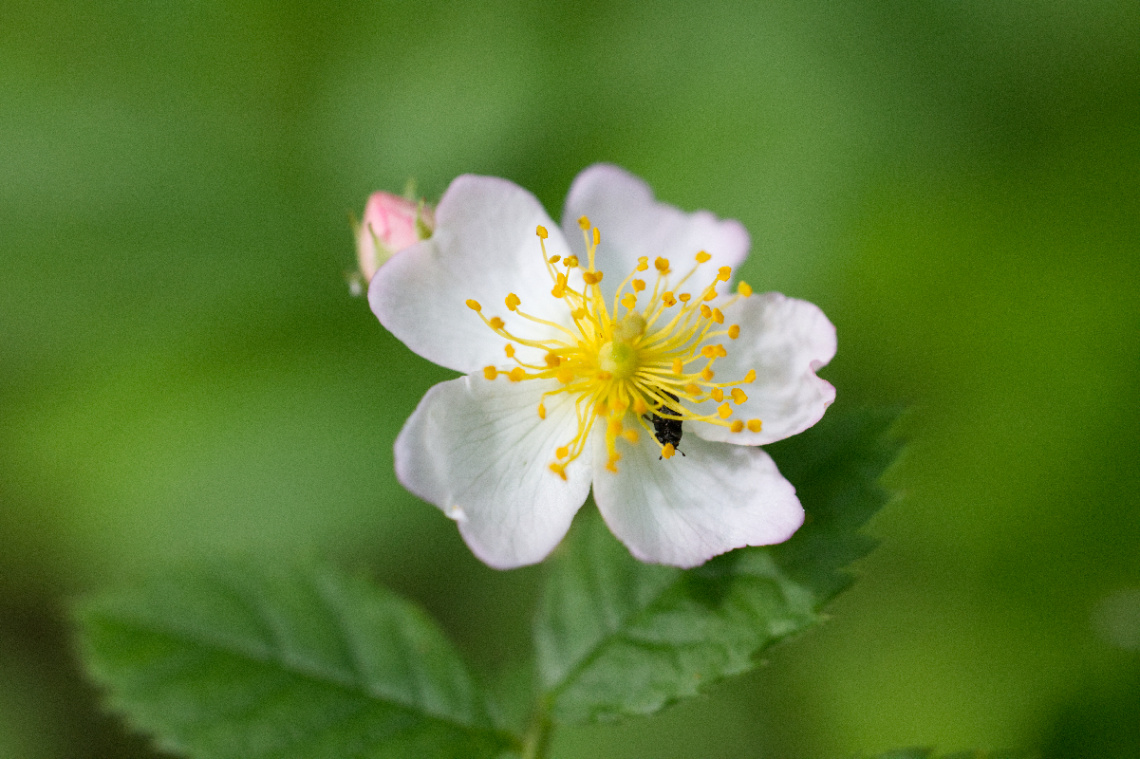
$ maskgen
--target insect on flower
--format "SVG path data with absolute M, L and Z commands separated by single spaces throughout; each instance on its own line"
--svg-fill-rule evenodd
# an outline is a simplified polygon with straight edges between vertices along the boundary
M 663 446 L 663 451 L 659 459 L 663 459 L 665 455 L 665 447 L 671 447 L 671 451 L 675 451 L 685 455 L 678 447 L 683 435 L 682 420 L 673 414 L 677 413 L 668 403 L 663 405 L 649 415 L 649 420 L 653 427 L 656 440 Z M 674 403 L 678 402 L 678 397 L 666 391 L 665 396 Z
M 467 375 L 431 388 L 395 441 L 396 474 L 405 486 L 455 519 L 468 546 L 486 563 L 502 569 L 541 561 L 557 544 L 590 491 L 611 530 L 641 560 L 690 567 L 735 547 L 783 542 L 801 525 L 804 515 L 794 490 L 759 446 L 797 433 L 816 423 L 834 398 L 834 388 L 815 374 L 835 353 L 835 330 L 817 306 L 775 293 L 757 294 L 745 283 L 731 284 L 750 244 L 743 226 L 702 211 L 690 214 L 656 201 L 646 183 L 613 165 L 597 165 L 582 171 L 570 189 L 560 229 L 531 194 L 506 180 L 462 175 L 451 184 L 436 210 L 433 236 L 393 256 L 377 273 L 369 289 L 369 302 L 381 322 L 418 355 Z M 685 456 L 675 456 L 684 429 Z

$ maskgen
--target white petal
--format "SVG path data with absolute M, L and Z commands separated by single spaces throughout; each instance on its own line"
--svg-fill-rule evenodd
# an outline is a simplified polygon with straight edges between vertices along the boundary
M 548 469 L 556 447 L 567 444 L 576 432 L 573 402 L 565 393 L 546 400 L 547 418 L 541 421 L 536 410 L 542 393 L 558 383 L 488 381 L 478 374 L 441 383 L 429 390 L 398 436 L 395 447 L 396 472 L 401 483 L 418 496 L 430 502 L 459 523 L 461 533 L 472 551 L 489 566 L 504 569 L 540 562 L 559 543 L 590 489 L 589 453 L 567 466 L 567 482 Z
M 742 379 L 751 368 L 756 370 L 756 381 L 740 387 L 749 399 L 742 405 L 732 404 L 733 418 L 745 421 L 758 417 L 763 424 L 760 432 L 731 433 L 727 428 L 700 422 L 686 423 L 685 428 L 708 440 L 748 445 L 764 444 L 780 440 L 808 429 L 821 419 L 827 407 L 835 400 L 835 389 L 830 383 L 816 376 L 815 372 L 834 357 L 836 350 L 836 329 L 819 308 L 811 303 L 773 292 L 744 298 L 724 309 L 725 323 L 740 325 L 739 339 L 723 339 L 728 355 L 715 362 L 716 380 L 726 382 Z M 714 413 L 716 404 L 708 402 L 698 407 L 704 413 Z
M 612 299 L 615 289 L 633 269 L 639 257 L 648 257 L 651 267 L 648 274 L 654 274 L 653 263 L 658 256 L 669 259 L 677 277 L 687 273 L 693 264 L 695 255 L 703 249 L 713 258 L 701 268 L 709 273 L 699 281 L 702 286 L 712 280 L 718 267 L 725 266 L 738 267 L 743 261 L 751 244 L 744 226 L 734 220 L 721 220 L 708 211 L 686 213 L 673 206 L 656 201 L 647 183 L 625 170 L 610 164 L 596 164 L 582 171 L 575 179 L 568 194 L 562 219 L 563 231 L 572 250 L 585 261 L 585 243 L 577 220 L 585 214 L 600 231 L 597 266 L 606 275 L 602 283 L 607 300 Z
M 453 180 L 436 210 L 436 229 L 431 238 L 393 256 L 374 277 L 369 288 L 369 303 L 383 325 L 417 354 L 448 368 L 467 373 L 502 362 L 505 340 L 494 333 L 466 303 L 469 298 L 479 302 L 487 316 L 500 315 L 515 335 L 541 338 L 549 334 L 549 329 L 526 321 L 508 312 L 503 301 L 510 292 L 518 295 L 526 312 L 561 324 L 569 320 L 566 307 L 548 294 L 553 285 L 544 265 L 535 227 L 542 225 L 550 231 L 546 246 L 549 255 L 567 255 L 566 243 L 539 202 L 529 192 L 503 179 L 465 175 Z
M 803 522 L 804 514 L 792 485 L 781 476 L 771 458 L 761 449 L 712 443 L 695 437 L 685 437 L 679 447 L 686 454 L 659 461 L 657 445 L 622 446 L 617 475 L 597 465 L 593 492 L 600 511 L 612 531 L 639 560 L 688 568 L 701 564 L 712 557 L 741 546 L 777 544 L 789 538 Z M 596 445 L 596 461 L 605 461 L 604 441 Z

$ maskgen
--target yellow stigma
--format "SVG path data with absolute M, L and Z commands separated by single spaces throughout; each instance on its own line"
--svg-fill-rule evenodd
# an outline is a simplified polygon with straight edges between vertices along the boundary
M 662 459 L 670 459 L 678 452 L 677 441 L 658 440 L 655 426 L 664 420 L 699 421 L 726 427 L 732 432 L 757 431 L 761 422 L 734 418 L 735 410 L 725 397 L 739 405 L 748 399 L 738 386 L 755 380 L 755 370 L 726 382 L 714 382 L 714 363 L 728 354 L 723 338 L 737 339 L 741 329 L 734 324 L 725 329 L 723 309 L 751 292 L 744 284 L 735 296 L 720 296 L 715 286 L 730 279 L 730 267 L 720 267 L 699 283 L 698 296 L 675 292 L 713 259 L 705 250 L 694 254 L 695 266 L 679 277 L 666 257 L 642 257 L 608 299 L 602 292 L 603 272 L 597 268 L 596 252 L 602 235 L 584 215 L 579 220 L 587 257 L 547 255 L 545 244 L 549 233 L 541 226 L 536 229 L 541 255 L 552 284 L 550 296 L 564 303 L 567 317 L 558 324 L 525 312 L 518 294 L 508 293 L 503 302 L 515 323 L 509 325 L 499 316 L 486 316 L 479 302 L 468 299 L 467 304 L 490 329 L 509 341 L 506 350 L 509 366 L 487 366 L 482 373 L 487 380 L 548 381 L 537 408 L 539 419 L 548 418 L 549 400 L 563 394 L 572 397 L 577 433 L 554 450 L 549 471 L 566 480 L 566 466 L 583 454 L 591 430 L 602 419 L 607 453 L 605 468 L 616 473 L 621 456 L 617 444 L 638 445 L 641 440 L 654 440 Z M 541 325 L 543 337 L 530 337 L 516 330 L 528 324 Z M 712 400 L 719 406 L 699 412 L 695 405 Z M 543 294 L 526 292 L 524 298 L 547 297 Z M 654 277 L 639 278 L 639 272 L 654 273 Z

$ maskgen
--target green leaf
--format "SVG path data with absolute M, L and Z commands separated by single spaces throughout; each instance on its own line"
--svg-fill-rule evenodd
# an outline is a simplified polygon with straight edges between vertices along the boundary
M 401 757 L 493 757 L 517 741 L 496 730 L 472 679 L 454 648 L 431 620 L 414 605 L 366 581 L 324 567 L 268 571 L 244 563 L 199 570 L 152 581 L 139 589 L 90 599 L 78 608 L 81 648 L 91 674 L 109 690 L 111 705 L 139 728 L 155 735 L 161 748 L 191 757 L 249 759 Z
M 711 683 L 755 668 L 759 651 L 818 622 L 822 606 L 850 582 L 842 567 L 871 549 L 874 542 L 857 531 L 888 499 L 877 480 L 897 454 L 898 446 L 885 434 L 899 413 L 893 410 L 864 412 L 827 420 L 802 435 L 768 448 L 784 473 L 795 484 L 809 518 L 789 543 L 773 547 L 736 550 L 689 571 L 639 563 L 611 536 L 596 512 L 584 513 L 551 566 L 535 626 L 537 665 L 546 710 L 557 723 L 580 723 L 655 712 L 671 702 L 695 695 Z

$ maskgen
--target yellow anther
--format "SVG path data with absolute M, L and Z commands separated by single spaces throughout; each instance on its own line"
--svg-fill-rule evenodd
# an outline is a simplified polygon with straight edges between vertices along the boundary
M 753 291 L 750 285 L 742 281 L 738 283 L 737 291 L 740 295 L 744 297 L 748 297 L 752 295 Z
M 584 215 L 578 219 L 578 223 L 581 229 L 584 231 L 589 229 L 591 225 L 589 218 Z
M 714 279 L 703 278 L 695 291 L 677 293 L 666 289 L 666 279 L 674 273 L 668 257 L 641 256 L 619 288 L 612 312 L 598 286 L 604 276 L 595 263 L 601 232 L 585 217 L 580 218 L 588 257 L 550 255 L 545 245 L 549 230 L 537 225 L 543 263 L 552 281 L 551 295 L 566 304 L 562 318 L 531 316 L 522 311 L 522 299 L 516 291 L 504 294 L 507 311 L 555 330 L 544 339 L 511 333 L 506 319 L 485 314 L 478 300 L 465 301 L 502 338 L 510 369 L 487 366 L 482 371 L 487 381 L 502 377 L 513 382 L 544 380 L 547 388 L 534 408 L 540 420 L 549 418 L 545 399 L 564 392 L 573 400 L 577 431 L 566 439 L 551 442 L 558 447 L 548 469 L 566 480 L 569 463 L 590 452 L 589 440 L 596 423 L 604 433 L 606 451 L 605 466 L 613 472 L 619 467 L 618 438 L 635 445 L 656 438 L 650 414 L 661 414 L 676 422 L 710 420 L 736 433 L 759 428 L 760 422 L 737 419 L 732 412 L 749 399 L 738 386 L 757 379 L 753 370 L 742 381 L 734 370 L 729 381 L 714 382 L 714 362 L 727 355 L 726 345 L 715 342 L 725 333 L 733 340 L 740 336 L 740 325 L 725 325 L 725 314 L 709 302 L 718 297 L 719 282 L 731 279 L 732 267 L 720 267 Z M 702 265 L 716 258 L 701 249 L 686 280 Z M 675 443 L 659 446 L 663 458 L 673 458 L 678 451 Z M 707 399 L 715 410 L 714 414 L 697 407 Z M 638 273 L 657 270 L 652 289 L 648 277 Z M 665 317 L 666 310 L 681 305 L 677 312 Z M 739 293 L 752 292 L 742 283 Z M 567 311 L 574 321 L 566 322 Z
M 762 427 L 762 423 L 760 419 L 752 419 L 747 422 L 747 427 L 749 431 L 756 433 L 761 431 Z
M 750 384 L 755 380 L 756 376 L 756 372 L 754 369 L 750 369 L 746 374 L 743 379 L 743 383 Z

